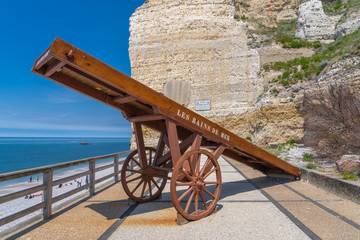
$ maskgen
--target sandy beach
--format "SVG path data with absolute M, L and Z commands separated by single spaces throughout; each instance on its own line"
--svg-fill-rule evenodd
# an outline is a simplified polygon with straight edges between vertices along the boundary
M 32 198 L 27 198 L 23 197 L 1 204 L 0 205 L 0 219 L 8 216 L 33 206 L 42 202 L 43 200 L 42 191 L 31 194 L 36 196 Z M 40 178 L 38 182 L 35 177 L 32 182 L 27 182 L 19 183 L 12 185 L 0 187 L 0 196 L 5 195 L 33 187 L 38 186 L 42 184 L 42 178 Z M 53 187 L 53 197 L 55 197 L 77 188 L 76 179 L 63 183 L 61 187 L 57 186 L 59 185 Z M 43 210 L 39 210 L 14 221 L 4 225 L 0 227 L 0 233 L 11 227 L 41 214 Z M 57 180 L 66 177 L 78 174 L 87 170 L 87 167 L 81 167 L 57 174 L 54 174 L 54 180 Z M 72 199 L 77 198 L 80 196 L 88 193 L 88 189 L 85 189 L 76 194 L 57 202 L 53 204 L 53 209 L 59 206 Z M 98 179 L 105 176 L 113 173 L 114 169 L 112 167 L 102 171 L 96 172 L 95 179 Z M 96 185 L 97 188 L 104 184 L 112 182 L 114 181 L 113 177 L 107 180 Z M 81 186 L 85 185 L 86 178 L 85 176 L 81 178 Z M 110 160 L 109 162 L 95 165 L 98 167 L 111 163 Z M 121 170 L 121 164 L 118 169 Z

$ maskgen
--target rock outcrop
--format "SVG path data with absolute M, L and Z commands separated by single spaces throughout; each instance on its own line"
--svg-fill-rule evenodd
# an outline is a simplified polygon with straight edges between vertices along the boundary
M 341 173 L 345 173 L 346 171 L 353 174 L 360 173 L 360 172 L 357 171 L 360 171 L 360 156 L 358 155 L 343 155 L 340 160 L 336 161 L 336 166 L 339 172 Z
M 219 122 L 219 124 L 236 133 L 243 138 L 250 137 L 255 144 L 264 145 L 270 142 L 285 142 L 290 139 L 301 139 L 304 134 L 303 123 L 304 125 L 304 119 L 299 113 L 296 104 L 273 104 L 265 105 L 248 112 L 241 116 L 233 116 Z
M 340 40 L 344 35 L 351 33 L 357 30 L 360 26 L 360 11 L 359 9 L 357 10 L 347 14 L 348 15 L 344 22 L 340 23 L 336 28 L 335 35 L 336 40 Z
M 256 0 L 235 0 L 236 14 L 261 21 L 264 24 L 268 26 L 276 26 L 276 21 L 288 21 L 292 19 L 297 19 L 297 11 L 298 7 L 302 0 L 291 0 L 287 1 L 279 0 L 266 0 L 262 1 Z
M 320 0 L 310 0 L 310 1 L 303 3 L 299 6 L 298 20 L 296 32 L 296 37 L 303 39 L 306 39 L 310 41 L 315 41 L 319 40 L 319 41 L 328 43 L 334 41 L 335 27 L 335 22 L 329 17 L 324 13 L 322 3 Z
M 351 152 L 356 153 L 360 153 L 360 66 L 360 57 L 354 57 L 333 63 L 319 79 L 305 90 L 304 101 L 300 112 L 304 117 L 305 121 L 304 125 L 305 129 L 304 139 L 305 145 L 317 147 L 322 152 L 331 153 L 331 157 L 337 158 L 344 154 Z

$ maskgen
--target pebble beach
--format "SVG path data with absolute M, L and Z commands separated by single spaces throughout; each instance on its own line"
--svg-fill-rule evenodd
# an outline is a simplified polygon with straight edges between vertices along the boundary
M 33 197 L 30 198 L 29 196 L 23 197 L 10 201 L 0 204 L 0 219 L 11 215 L 17 212 L 24 210 L 42 202 L 43 198 L 42 191 L 32 193 Z M 26 189 L 41 185 L 42 183 L 42 177 L 37 181 L 36 177 L 31 181 L 5 186 L 0 187 L 0 196 L 1 196 L 16 192 Z M 75 189 L 79 186 L 76 181 L 80 179 L 74 179 L 74 180 L 63 183 L 61 187 L 58 185 L 53 187 L 53 197 L 58 196 Z M 42 213 L 42 209 L 34 212 L 16 220 L 7 224 L 0 226 L 0 234 L 4 231 L 20 223 L 38 216 Z M 54 180 L 55 180 L 70 176 L 83 172 L 87 170 L 86 168 L 77 168 L 69 171 L 54 175 Z M 66 202 L 70 200 L 75 198 L 79 198 L 79 196 L 87 194 L 88 190 L 85 189 L 69 197 L 57 202 L 53 204 L 53 209 L 58 208 Z M 98 179 L 110 174 L 114 172 L 113 168 L 109 168 L 102 171 L 96 172 L 95 178 Z M 111 178 L 95 186 L 98 187 L 103 184 L 108 182 L 112 182 L 115 180 Z M 86 183 L 86 176 L 80 178 L 82 187 Z M 109 163 L 105 163 L 98 166 L 104 165 Z M 121 166 L 118 168 L 121 169 Z

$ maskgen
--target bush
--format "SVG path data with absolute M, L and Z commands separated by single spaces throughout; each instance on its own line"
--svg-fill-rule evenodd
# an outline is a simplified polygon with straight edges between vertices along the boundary
M 306 168 L 311 169 L 316 169 L 316 165 L 312 163 L 308 163 L 306 166 Z
M 235 14 L 234 17 L 234 19 L 239 19 L 241 17 L 239 15 Z
M 299 140 L 297 139 L 292 139 L 288 140 L 285 144 L 290 145 L 292 145 L 296 143 L 299 143 Z
M 277 94 L 279 93 L 279 90 L 275 88 L 273 90 L 272 88 L 272 93 Z
M 348 180 L 355 180 L 357 179 L 356 174 L 353 174 L 348 171 L 346 171 L 342 174 L 343 178 L 343 179 Z
M 303 156 L 303 161 L 306 162 L 313 162 L 314 161 L 313 157 L 314 159 L 314 155 L 310 153 L 304 153 Z
M 247 136 L 246 139 L 247 141 L 252 142 L 252 140 L 250 136 Z
M 248 18 L 244 15 L 242 15 L 241 18 L 242 20 L 246 20 Z
M 312 46 L 317 49 L 318 48 L 322 47 L 321 46 L 321 45 L 320 41 L 316 41 L 312 43 Z
M 300 72 L 298 72 L 294 74 L 294 78 L 297 79 L 301 80 L 302 78 L 303 80 L 303 74 Z
M 291 83 L 287 80 L 283 80 L 285 79 L 281 80 L 281 84 L 285 86 L 289 85 Z
M 288 78 L 290 75 L 290 71 L 285 71 L 282 76 L 284 78 Z

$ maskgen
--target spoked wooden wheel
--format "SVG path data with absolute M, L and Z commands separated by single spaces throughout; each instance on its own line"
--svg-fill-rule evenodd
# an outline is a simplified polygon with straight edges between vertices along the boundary
M 138 153 L 138 150 L 134 150 L 126 159 L 123 165 L 121 172 L 121 179 L 122 185 L 127 195 L 132 199 L 137 202 L 149 202 L 159 197 L 167 182 L 167 177 L 156 177 L 150 167 L 154 165 L 155 149 L 150 147 L 145 147 L 146 155 L 146 159 L 148 166 L 144 169 L 142 169 Z
M 189 220 L 196 220 L 204 217 L 212 213 L 220 196 L 221 188 L 221 173 L 219 164 L 211 153 L 205 150 L 199 149 L 201 150 L 193 150 L 186 153 L 178 160 L 172 174 L 170 190 L 173 204 L 177 211 L 185 218 Z

